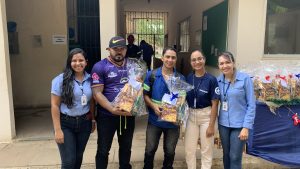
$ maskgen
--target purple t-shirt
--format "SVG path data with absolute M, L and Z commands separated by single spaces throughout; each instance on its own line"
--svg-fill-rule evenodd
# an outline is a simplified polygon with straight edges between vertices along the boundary
M 100 85 L 104 85 L 103 94 L 111 103 L 117 95 L 120 91 L 128 81 L 128 76 L 126 67 L 127 59 L 125 61 L 123 65 L 119 66 L 111 62 L 110 58 L 105 58 L 94 65 L 92 70 L 91 73 L 92 81 L 91 86 L 94 87 Z M 113 115 L 109 111 L 105 109 L 100 106 L 98 106 L 98 113 L 101 113 L 107 115 Z

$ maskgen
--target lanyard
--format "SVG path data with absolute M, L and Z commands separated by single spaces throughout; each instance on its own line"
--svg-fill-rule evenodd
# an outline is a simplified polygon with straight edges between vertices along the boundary
M 82 95 L 84 95 L 83 89 L 83 85 L 85 81 L 84 81 L 81 83 L 75 80 L 79 87 L 82 92 Z
M 194 93 L 194 108 L 196 108 L 197 96 L 197 92 L 199 88 L 202 83 L 203 79 L 201 79 L 199 83 L 195 89 L 195 79 L 196 75 L 194 73 L 193 79 Z
M 224 79 L 223 84 L 224 82 L 223 89 L 224 92 L 225 90 L 224 95 L 224 100 L 226 101 L 227 100 L 227 96 L 228 90 L 230 86 L 231 82 L 230 81 L 227 87 L 226 92 L 225 89 L 225 84 L 226 84 Z

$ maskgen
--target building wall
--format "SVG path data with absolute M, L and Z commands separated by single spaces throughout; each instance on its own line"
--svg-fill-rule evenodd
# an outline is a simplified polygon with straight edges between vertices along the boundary
M 7 20 L 16 22 L 19 42 L 19 54 L 11 54 L 10 57 L 12 81 L 14 105 L 16 108 L 21 107 L 29 107 L 50 106 L 50 88 L 52 79 L 63 70 L 67 55 L 67 44 L 59 45 L 52 44 L 52 35 L 67 35 L 67 23 L 66 0 L 6 0 L 7 16 Z M 41 37 L 41 46 L 36 44 L 33 38 L 34 34 Z
M 202 12 L 214 6 L 219 3 L 225 1 L 223 0 L 203 0 L 199 1 L 191 0 L 186 0 L 184 1 L 177 1 L 172 10 L 169 18 L 171 23 L 169 27 L 169 45 L 175 45 L 177 36 L 178 26 L 179 22 L 180 22 L 189 17 L 190 17 L 190 50 L 197 49 L 201 46 L 199 46 L 195 44 L 196 31 L 201 29 L 202 30 Z
M 264 54 L 265 31 L 266 21 L 267 4 L 267 0 L 253 0 L 249 1 L 239 0 L 240 1 L 233 0 L 229 0 L 229 29 L 228 38 L 228 50 L 233 52 L 236 57 L 237 66 L 240 67 L 246 65 L 246 66 L 253 63 L 257 63 L 261 61 L 267 62 L 267 64 L 277 63 L 283 66 L 288 66 L 292 62 L 299 61 L 300 59 L 299 55 L 280 54 L 270 55 Z
M 107 48 L 109 44 L 109 39 L 110 41 L 111 37 L 116 36 L 118 33 L 119 28 L 117 27 L 119 26 L 117 21 L 118 21 L 118 13 L 117 9 L 120 8 L 119 3 L 119 1 L 115 0 L 100 0 L 99 6 L 100 10 L 100 33 L 101 53 L 101 59 L 103 59 L 107 57 L 108 55 L 108 53 L 106 49 Z
M 179 22 L 180 22 L 189 17 L 190 17 L 190 50 L 188 51 L 191 51 L 195 49 L 201 49 L 201 45 L 200 47 L 196 42 L 196 33 L 198 30 L 202 30 L 202 13 L 206 10 L 224 1 L 225 0 L 203 0 L 199 1 L 191 0 L 186 0 L 184 1 L 177 1 L 170 13 L 169 37 L 169 41 L 168 44 L 172 46 L 176 44 L 177 40 L 178 32 L 178 26 Z M 184 74 L 188 74 L 191 70 L 191 68 L 189 60 L 190 52 L 184 52 L 186 53 L 179 53 L 177 68 Z M 214 68 L 207 66 L 207 70 L 212 73 L 216 75 L 218 74 L 218 70 Z
M 1 109 L 0 114 L 1 115 L 0 122 L 1 125 L 0 130 L 0 142 L 10 142 L 12 138 L 16 136 L 15 125 L 13 106 L 12 91 L 11 80 L 10 59 L 8 49 L 8 38 L 7 34 L 6 15 L 5 1 L 0 1 L 0 19 L 1 17 L 0 24 L 0 105 Z

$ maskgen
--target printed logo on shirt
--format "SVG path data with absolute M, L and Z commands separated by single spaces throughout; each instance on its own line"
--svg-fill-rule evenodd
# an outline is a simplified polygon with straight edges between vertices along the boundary
M 117 73 L 113 72 L 111 72 L 108 74 L 108 78 L 112 78 L 117 76 Z
M 220 91 L 219 87 L 216 87 L 215 89 L 215 93 L 218 95 L 220 95 Z
M 209 92 L 201 89 L 198 90 L 204 93 L 208 93 Z
M 128 77 L 124 77 L 120 79 L 120 83 L 127 83 L 129 81 Z
M 93 83 L 99 83 L 99 75 L 98 77 L 97 73 L 93 73 L 92 75 Z
M 119 93 L 120 91 L 120 89 L 118 88 L 113 88 L 113 92 L 115 93 Z

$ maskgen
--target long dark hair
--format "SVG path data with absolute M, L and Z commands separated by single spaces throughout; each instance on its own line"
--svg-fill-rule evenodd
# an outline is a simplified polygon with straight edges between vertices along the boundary
M 81 53 L 87 61 L 87 57 L 85 52 L 81 49 L 79 48 L 75 48 L 70 51 L 66 62 L 66 66 L 63 73 L 63 79 L 62 90 L 62 94 L 61 99 L 62 97 L 62 103 L 66 104 L 68 108 L 72 108 L 73 104 L 74 95 L 73 91 L 74 87 L 74 83 L 73 81 L 75 77 L 74 76 L 75 73 L 74 72 L 71 66 L 72 59 L 75 54 Z

